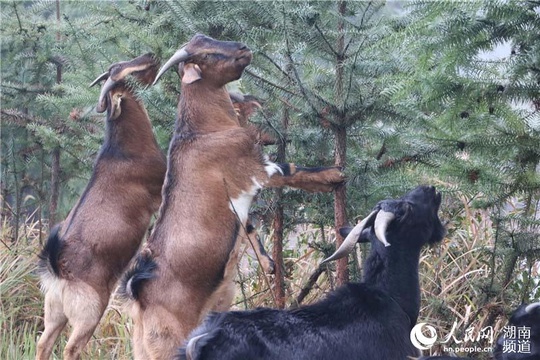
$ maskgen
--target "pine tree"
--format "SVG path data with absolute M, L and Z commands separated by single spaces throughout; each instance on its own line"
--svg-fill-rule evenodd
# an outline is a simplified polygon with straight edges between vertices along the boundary
M 505 297 L 505 290 L 510 286 L 521 259 L 531 265 L 540 252 L 538 206 L 540 198 L 540 178 L 538 173 L 540 156 L 540 116 L 538 102 L 540 91 L 539 53 L 540 3 L 532 1 L 510 1 L 506 2 L 478 1 L 474 2 L 416 2 L 411 6 L 409 15 L 400 25 L 401 30 L 394 43 L 402 55 L 401 66 L 403 73 L 394 78 L 394 85 L 387 88 L 385 94 L 397 108 L 405 109 L 411 117 L 417 117 L 422 125 L 421 135 L 416 138 L 432 150 L 428 160 L 436 166 L 429 169 L 429 173 L 448 184 L 450 190 L 466 193 L 474 200 L 473 205 L 491 210 L 495 228 L 492 275 L 481 300 L 486 301 L 495 296 Z M 493 50 L 507 48 L 505 55 L 494 57 Z M 519 296 L 524 300 L 528 297 L 526 285 Z

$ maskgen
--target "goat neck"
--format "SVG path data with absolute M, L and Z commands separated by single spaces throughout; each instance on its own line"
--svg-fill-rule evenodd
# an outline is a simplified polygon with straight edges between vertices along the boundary
M 364 282 L 383 291 L 399 304 L 409 317 L 412 327 L 416 322 L 418 316 L 420 304 L 420 291 L 418 269 L 421 248 L 427 244 L 435 244 L 443 239 L 445 230 L 437 214 L 441 203 L 441 195 L 437 193 L 434 187 L 420 186 L 405 195 L 401 199 L 381 201 L 370 215 L 353 228 L 340 229 L 341 235 L 347 235 L 340 248 L 324 262 L 337 259 L 348 255 L 354 248 L 356 242 L 371 242 L 371 252 L 366 262 Z
M 225 87 L 215 88 L 203 81 L 199 81 L 191 84 L 182 84 L 182 93 L 178 105 L 178 115 L 176 129 L 176 133 L 207 133 L 227 130 L 233 128 L 240 126 L 238 119 L 228 93 Z
M 388 240 L 392 245 L 386 248 L 377 238 L 376 240 L 374 233 L 370 235 L 372 250 L 370 255 L 366 261 L 365 269 L 364 282 L 385 291 L 389 295 L 399 304 L 408 316 L 411 322 L 411 327 L 415 324 L 418 316 L 420 304 L 420 290 L 418 270 L 418 266 L 420 255 L 420 248 L 412 248 L 402 247 L 389 235 Z
M 424 245 L 438 243 L 444 238 L 445 230 L 437 214 L 441 203 L 441 195 L 436 192 L 434 187 L 420 186 L 411 191 L 399 200 L 387 200 L 380 202 L 377 206 L 379 213 L 378 217 L 382 213 L 391 215 L 384 229 L 378 229 L 377 220 L 369 234 L 372 250 L 366 263 L 365 282 L 381 289 L 391 296 L 409 316 L 412 326 L 417 322 L 420 305 L 419 262 L 421 249 Z
M 120 112 L 117 117 L 113 117 L 110 110 L 107 115 L 106 127 L 107 127 L 105 142 L 102 148 L 102 155 L 106 156 L 130 158 L 145 156 L 155 153 L 160 154 L 159 148 L 153 134 L 151 124 L 146 109 L 127 86 L 122 84 L 111 90 L 111 97 L 116 101 L 120 102 L 119 107 Z

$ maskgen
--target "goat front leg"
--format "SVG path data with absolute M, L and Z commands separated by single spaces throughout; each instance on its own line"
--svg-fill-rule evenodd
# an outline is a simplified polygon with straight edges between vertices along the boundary
M 39 340 L 35 360 L 48 360 L 51 356 L 55 341 L 63 330 L 67 323 L 68 319 L 64 313 L 60 290 L 52 289 L 45 294 L 45 306 L 44 323 L 45 329 Z
M 273 188 L 290 187 L 312 192 L 331 192 L 344 183 L 345 179 L 340 167 L 300 167 L 292 163 L 278 164 L 284 174 L 277 173 L 271 176 L 265 187 Z

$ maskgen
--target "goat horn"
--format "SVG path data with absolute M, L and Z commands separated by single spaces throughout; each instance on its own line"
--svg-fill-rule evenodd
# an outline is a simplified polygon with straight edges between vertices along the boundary
M 109 74 L 107 71 L 96 78 L 89 86 L 90 87 L 92 87 L 99 82 L 108 78 Z
M 190 57 L 190 54 L 185 50 L 185 46 L 177 51 L 175 53 L 161 68 L 158 73 L 152 85 L 155 85 L 163 74 L 171 67 L 176 64 L 177 64 L 186 60 Z
M 530 304 L 525 308 L 525 312 L 528 314 L 532 314 L 532 313 L 536 308 L 540 308 L 540 302 L 538 302 Z
M 194 352 L 197 341 L 201 338 L 207 335 L 209 333 L 204 333 L 202 334 L 197 336 L 190 339 L 186 347 L 186 359 L 189 360 L 194 360 L 196 356 L 195 357 L 196 354 Z
M 105 98 L 110 90 L 113 88 L 116 83 L 116 82 L 109 77 L 103 86 L 99 97 L 98 104 L 96 107 L 96 111 L 99 113 L 105 112 L 106 108 L 106 103 Z
M 354 227 L 344 240 L 340 247 L 328 258 L 322 261 L 321 265 L 327 262 L 339 259 L 343 257 L 348 255 L 353 250 L 355 245 L 357 242 L 360 235 L 366 226 L 366 225 L 378 212 L 378 210 L 375 210 Z
M 386 247 L 390 246 L 386 238 L 386 231 L 390 223 L 395 219 L 395 215 L 391 212 L 387 212 L 382 210 L 377 214 L 374 225 L 375 234 L 380 242 L 384 244 Z
M 243 102 L 245 99 L 244 95 L 240 93 L 234 92 L 229 92 L 229 95 L 232 100 L 238 102 Z

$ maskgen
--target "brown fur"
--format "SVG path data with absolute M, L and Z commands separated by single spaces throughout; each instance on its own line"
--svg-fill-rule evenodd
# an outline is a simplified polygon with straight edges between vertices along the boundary
M 275 174 L 266 185 L 266 187 L 273 188 L 290 187 L 304 190 L 310 192 L 331 192 L 344 183 L 345 178 L 339 167 L 304 168 L 295 166 L 292 162 L 287 164 L 289 170 L 286 175 L 280 174 Z
M 163 189 L 163 200 L 154 229 L 141 255 L 150 266 L 135 265 L 123 279 L 120 292 L 132 299 L 130 308 L 134 321 L 133 344 L 135 359 L 169 359 L 173 357 L 177 347 L 198 324 L 209 310 L 228 308 L 234 294 L 232 287 L 239 252 L 240 240 L 244 237 L 249 206 L 257 192 L 279 168 L 264 158 L 254 127 L 242 127 L 224 84 L 239 78 L 251 59 L 251 53 L 239 43 L 220 42 L 197 34 L 182 50 L 177 52 L 185 63 L 181 65 L 182 87 L 175 130 L 169 149 L 167 172 Z M 165 69 L 175 61 L 169 60 Z
M 290 187 L 299 189 L 310 192 L 331 192 L 344 183 L 345 178 L 339 167 L 326 167 L 312 168 L 298 167 L 294 163 L 280 164 L 280 166 L 287 169 L 287 171 L 275 173 L 265 187 L 273 188 Z M 249 118 L 259 109 L 262 107 L 260 101 L 252 95 L 245 95 L 232 93 L 231 98 L 241 126 L 249 129 L 257 135 L 257 142 L 264 146 L 276 144 L 277 140 L 272 136 L 249 122 Z
M 166 168 L 165 158 L 161 152 L 153 135 L 149 118 L 143 105 L 120 78 L 117 83 L 108 94 L 108 109 L 106 138 L 96 161 L 91 179 L 82 196 L 63 223 L 58 234 L 61 245 L 58 257 L 58 276 L 45 269 L 46 264 L 42 264 L 42 284 L 45 294 L 45 329 L 38 343 L 36 359 L 46 359 L 50 357 L 55 340 L 68 321 L 74 329 L 64 350 L 64 359 L 77 359 L 99 322 L 118 279 L 137 250 L 149 225 L 152 215 L 158 208 L 161 201 L 161 190 Z M 150 83 L 156 75 L 157 65 L 151 56 L 146 55 L 128 63 L 113 64 L 108 73 L 111 77 L 135 64 L 139 66 L 141 62 L 148 64 L 145 70 L 133 74 L 143 82 Z
M 153 278 L 141 284 L 138 297 L 132 307 L 135 328 L 133 342 L 136 359 L 171 359 L 175 353 L 176 348 L 209 310 L 225 295 L 220 290 L 221 285 L 231 283 L 234 272 L 226 269 L 230 256 L 237 256 L 238 236 L 246 225 L 248 208 L 252 198 L 269 177 L 269 170 L 276 171 L 276 166 L 266 162 L 252 130 L 241 127 L 224 84 L 238 78 L 251 59 L 251 52 L 237 43 L 218 42 L 203 36 L 195 36 L 186 47 L 192 56 L 185 66 L 190 66 L 189 79 L 183 78 L 182 91 L 179 102 L 176 130 L 170 145 L 167 172 L 163 190 L 163 200 L 156 223 L 145 250 L 151 254 L 157 266 Z M 204 56 L 217 52 L 223 55 L 218 58 Z M 200 79 L 193 81 L 194 71 L 200 72 Z
M 273 274 L 275 270 L 275 263 L 266 252 L 256 230 L 249 224 L 240 233 L 234 249 L 229 256 L 229 260 L 226 267 L 224 278 L 230 280 L 229 284 L 223 280 L 214 297 L 215 303 L 212 307 L 212 311 L 225 311 L 229 309 L 234 298 L 235 290 L 234 278 L 235 278 L 241 243 L 248 244 L 254 251 L 258 261 L 266 274 Z M 344 178 L 339 168 L 335 167 L 309 168 L 298 168 L 292 163 L 279 165 L 287 169 L 284 173 L 278 172 L 271 177 L 264 187 L 282 187 L 289 186 L 312 192 L 328 192 L 343 183 Z M 235 94 L 231 97 L 240 125 L 257 134 L 257 142 L 266 145 L 259 140 L 266 135 L 254 127 L 250 127 L 249 118 L 261 105 L 253 96 Z

